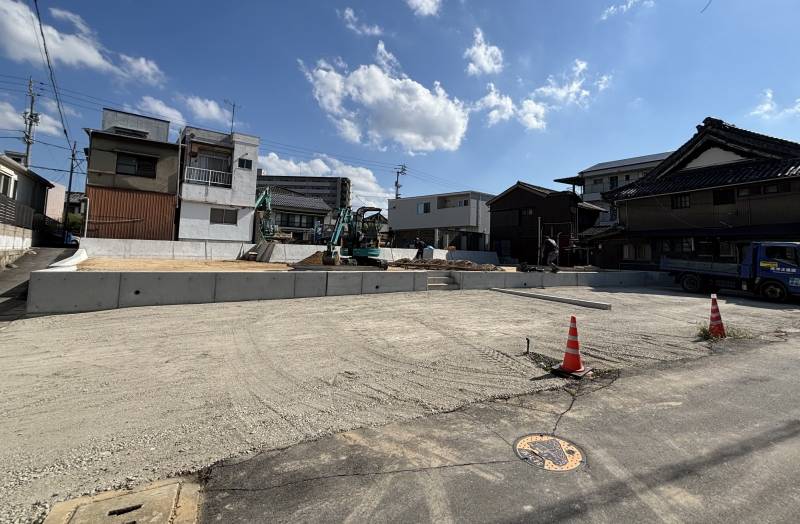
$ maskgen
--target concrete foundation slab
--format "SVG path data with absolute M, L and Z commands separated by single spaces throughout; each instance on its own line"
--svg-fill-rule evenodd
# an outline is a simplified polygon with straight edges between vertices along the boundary
M 414 291 L 426 291 L 428 288 L 428 273 L 423 271 L 417 271 L 413 272 L 414 278 Z
M 224 302 L 289 298 L 294 297 L 295 273 L 291 272 L 281 272 L 243 273 L 216 273 L 216 289 L 214 302 Z
M 209 303 L 214 301 L 215 289 L 215 274 L 198 272 L 129 272 L 121 273 L 119 291 L 119 307 L 127 307 L 176 304 Z
M 27 312 L 32 314 L 81 312 L 118 308 L 120 273 L 90 273 L 55 271 L 33 271 L 30 276 L 27 308 Z
M 362 280 L 365 273 L 359 272 L 328 272 L 327 287 L 326 295 L 333 296 L 361 294 L 362 286 Z
M 303 271 L 301 272 L 294 272 L 295 277 L 294 298 L 316 297 L 325 296 L 326 293 L 327 279 L 328 272 Z

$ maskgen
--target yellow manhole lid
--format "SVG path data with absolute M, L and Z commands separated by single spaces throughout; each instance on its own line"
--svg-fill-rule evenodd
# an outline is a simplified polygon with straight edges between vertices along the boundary
M 552 435 L 536 433 L 523 436 L 516 440 L 514 444 L 514 450 L 518 457 L 531 465 L 539 467 L 548 471 L 567 471 L 577 468 L 583 461 L 583 454 L 577 446 L 565 440 Z

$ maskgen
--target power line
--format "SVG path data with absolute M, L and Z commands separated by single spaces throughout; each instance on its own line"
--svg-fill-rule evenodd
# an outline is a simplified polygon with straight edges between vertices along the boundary
M 33 0 L 34 4 L 43 46 L 50 78 L 50 80 L 55 96 L 58 112 L 66 140 L 68 144 L 71 142 L 63 112 L 55 75 L 48 49 L 45 35 L 43 29 L 38 2 L 38 0 Z
M 28 166 L 32 169 L 41 169 L 59 172 L 69 173 L 70 171 L 69 169 L 55 168 L 47 166 L 43 166 L 33 165 L 32 166 Z M 75 170 L 74 173 L 86 175 L 86 172 L 82 171 L 79 171 Z

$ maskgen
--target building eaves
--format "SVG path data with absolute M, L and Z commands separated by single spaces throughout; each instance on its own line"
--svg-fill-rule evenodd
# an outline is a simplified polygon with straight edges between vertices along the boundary
M 603 198 L 610 201 L 618 201 L 667 194 L 687 192 L 773 180 L 781 180 L 800 177 L 800 157 L 791 159 L 760 159 L 743 161 L 679 171 L 657 178 L 646 177 L 631 184 L 603 194 Z

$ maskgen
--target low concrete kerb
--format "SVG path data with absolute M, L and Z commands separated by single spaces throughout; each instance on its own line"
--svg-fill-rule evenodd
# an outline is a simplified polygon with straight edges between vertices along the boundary
M 490 290 L 502 293 L 525 297 L 538 299 L 555 302 L 564 303 L 590 308 L 606 310 L 611 310 L 611 304 L 602 302 L 584 300 L 575 298 L 528 292 L 497 288 L 490 288 Z
M 50 264 L 49 268 L 68 268 L 70 267 L 75 268 L 79 264 L 89 258 L 87 253 L 85 249 L 80 248 L 71 256 L 65 259 Z

